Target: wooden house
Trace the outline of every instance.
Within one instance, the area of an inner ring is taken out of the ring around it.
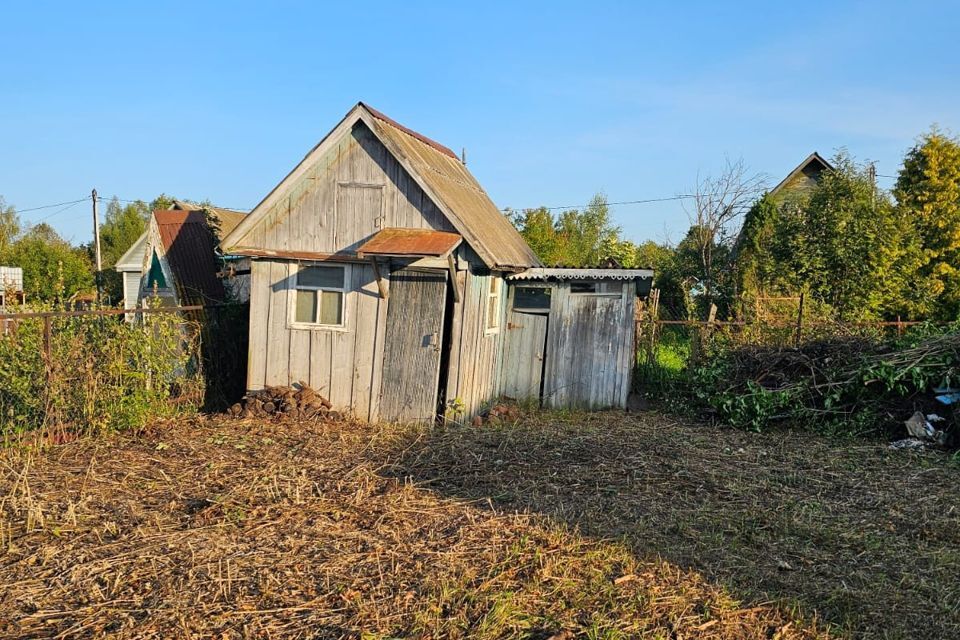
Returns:
[[[248,389],[305,382],[329,398],[336,408],[370,421],[431,421],[449,405],[469,419],[501,393],[505,339],[509,331],[507,277],[540,266],[539,260],[452,150],[403,126],[360,102],[279,184],[222,242],[223,253],[251,258]]]
[[[176,201],[172,209],[153,211],[142,244],[139,239],[130,250],[141,253],[140,282],[136,304],[142,304],[145,298],[159,298],[162,304],[175,306],[218,303],[231,299],[243,302],[246,289],[241,283],[229,281],[218,252],[219,239],[234,229],[246,215],[240,212]]]
[[[779,200],[784,200],[795,195],[806,196],[813,190],[819,182],[821,174],[827,170],[832,170],[833,166],[815,150],[795,168],[769,192],[769,196]]]

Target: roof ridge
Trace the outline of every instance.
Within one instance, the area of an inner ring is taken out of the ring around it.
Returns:
[[[436,141],[405,126],[401,124],[367,104],[361,101],[359,104],[365,108],[373,117],[390,125],[431,147],[458,161],[460,160],[452,150]]]

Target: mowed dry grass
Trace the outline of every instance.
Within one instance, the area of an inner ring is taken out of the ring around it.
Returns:
[[[490,499],[497,510],[535,513],[587,535],[618,539],[640,558],[660,557],[671,566],[694,571],[746,602],[775,602],[831,625],[833,632],[858,638],[960,638],[960,461],[947,453],[892,451],[883,443],[830,441],[808,433],[750,433],[690,423],[654,413],[636,416],[612,412],[588,414],[531,414],[518,424],[478,429],[448,429],[425,432],[402,456],[390,458],[397,477],[412,477],[442,495]]]
[[[636,551],[629,540],[609,540],[623,531],[584,535],[553,514],[517,513],[514,507],[532,506],[539,491],[562,498],[555,476],[578,468],[583,486],[601,495],[610,490],[583,466],[588,458],[564,459],[542,450],[535,477],[520,459],[537,453],[545,439],[577,434],[552,430],[520,448],[517,439],[544,426],[431,430],[353,424],[274,424],[213,418],[159,424],[139,434],[86,439],[36,452],[10,448],[0,453],[0,637],[130,637],[131,638],[778,638],[782,640],[829,636],[811,614],[800,620],[791,609],[754,598],[745,601],[694,569]],[[478,474],[489,472],[515,496],[504,504],[504,488],[486,497]],[[428,480],[424,475],[439,472],[463,476]],[[520,491],[531,490],[529,506],[516,499]]]

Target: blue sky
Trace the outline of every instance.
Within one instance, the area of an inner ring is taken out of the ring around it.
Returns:
[[[454,3],[157,2],[5,3],[0,9],[0,195],[20,209],[76,200],[96,187],[101,195],[149,199],[161,192],[238,208],[252,208],[358,100],[366,101],[397,120],[457,150],[466,146],[469,166],[499,207],[577,205],[601,190],[613,201],[666,197],[688,192],[699,177],[719,171],[726,158],[739,159],[774,183],[814,149],[828,155],[845,146],[859,159],[877,161],[879,174],[894,175],[905,150],[934,122],[951,131],[960,130],[960,60],[956,43],[960,2],[807,2],[778,7],[769,2],[603,3]],[[678,202],[614,207],[614,218],[631,240],[679,238],[688,222]],[[45,219],[75,243],[90,239],[89,205],[24,213],[29,223]]]

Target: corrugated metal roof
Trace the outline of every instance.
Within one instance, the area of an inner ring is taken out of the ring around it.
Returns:
[[[216,251],[217,240],[207,221],[207,216],[203,211],[191,210],[154,211],[154,217],[167,262],[175,277],[181,304],[212,302],[221,302],[226,298],[222,282],[216,275],[219,270]]]
[[[508,280],[532,281],[559,280],[630,280],[652,278],[654,274],[653,270],[647,269],[617,269],[583,268],[545,267],[526,269],[525,271],[507,276]]]
[[[541,265],[540,261],[505,215],[499,210],[466,167],[450,150],[396,123],[379,112],[362,103],[362,107],[372,116],[374,131],[387,147],[427,189],[438,200],[437,204],[484,262],[491,268],[517,269]]]
[[[462,238],[459,234],[425,229],[387,228],[376,233],[373,237],[358,248],[357,253],[360,258],[366,255],[397,256],[422,256],[443,257],[449,255],[461,242]]]

